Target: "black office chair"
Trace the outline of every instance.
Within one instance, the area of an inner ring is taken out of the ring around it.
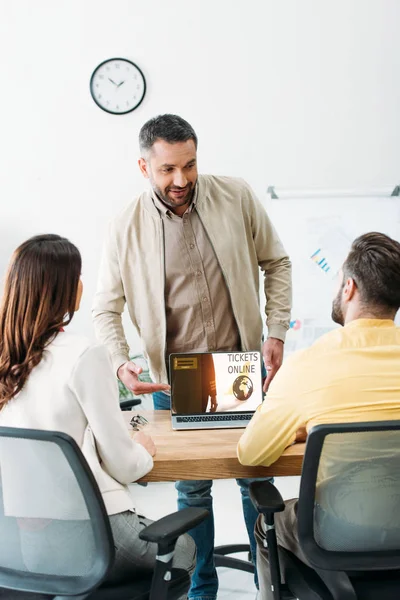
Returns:
[[[313,428],[308,437],[303,466],[297,512],[299,542],[309,567],[291,552],[277,545],[274,524],[274,514],[283,511],[285,506],[279,491],[270,482],[256,482],[250,485],[250,495],[256,507],[265,517],[266,535],[274,599],[329,600],[398,600],[400,596],[400,421],[320,425]],[[281,573],[286,584],[281,584]]]
[[[134,407],[142,403],[140,398],[130,398],[132,399],[124,400],[120,400],[120,409],[123,411],[129,411]]]
[[[189,590],[190,578],[185,570],[172,568],[172,557],[177,538],[207,517],[207,511],[195,508],[186,509],[165,517],[145,528],[140,535],[141,539],[158,544],[158,554],[154,573],[120,585],[107,585],[107,576],[114,561],[114,548],[111,528],[102,497],[91,471],[78,446],[70,436],[56,432],[0,427],[0,589],[0,596],[12,600],[14,590],[18,590],[14,598],[30,598],[30,592],[37,598],[108,600],[175,600]]]
[[[248,544],[231,544],[229,545],[222,545],[214,548],[214,562],[216,567],[224,567],[254,574],[255,569],[252,560],[250,545]],[[247,553],[247,560],[229,556],[236,553]]]

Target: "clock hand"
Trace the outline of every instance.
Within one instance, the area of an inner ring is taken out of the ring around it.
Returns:
[[[110,82],[117,86],[117,84],[110,78],[108,78]]]
[[[118,89],[123,83],[124,85],[125,81],[120,82],[117,86]]]

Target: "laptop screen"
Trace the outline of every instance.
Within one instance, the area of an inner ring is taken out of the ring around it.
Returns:
[[[223,352],[219,353],[190,353],[170,354],[171,399],[172,413],[178,415],[192,415],[208,413],[254,412],[263,400],[261,366],[261,354],[257,352]]]

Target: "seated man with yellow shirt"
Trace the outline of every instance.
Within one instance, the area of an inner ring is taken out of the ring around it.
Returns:
[[[400,420],[400,330],[393,321],[400,306],[400,243],[381,233],[366,233],[355,240],[340,273],[341,284],[332,306],[332,319],[343,327],[332,331],[319,339],[309,348],[296,353],[286,360],[270,386],[266,400],[255,413],[239,442],[238,455],[240,462],[247,465],[270,465],[278,459],[286,447],[299,439],[301,432],[321,423],[330,423],[393,420]],[[301,560],[305,561],[298,543],[296,520],[297,500],[288,500],[284,512],[276,514],[276,532],[279,544],[296,554]],[[265,600],[272,598],[269,577],[268,552],[263,546],[264,534],[261,517],[257,521],[255,532],[257,541],[257,562],[260,581],[260,599]]]

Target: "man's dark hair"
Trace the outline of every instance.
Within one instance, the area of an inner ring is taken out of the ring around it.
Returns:
[[[171,114],[164,114],[153,118],[146,122],[141,129],[139,135],[139,144],[142,155],[146,154],[152,147],[156,141],[160,139],[172,144],[179,142],[184,142],[193,138],[197,150],[198,140],[195,131],[189,123],[179,116]]]
[[[363,305],[383,309],[398,310],[400,306],[400,243],[384,234],[376,232],[370,232],[359,237],[353,242],[350,252],[343,266],[344,280],[350,277],[355,281]]]

